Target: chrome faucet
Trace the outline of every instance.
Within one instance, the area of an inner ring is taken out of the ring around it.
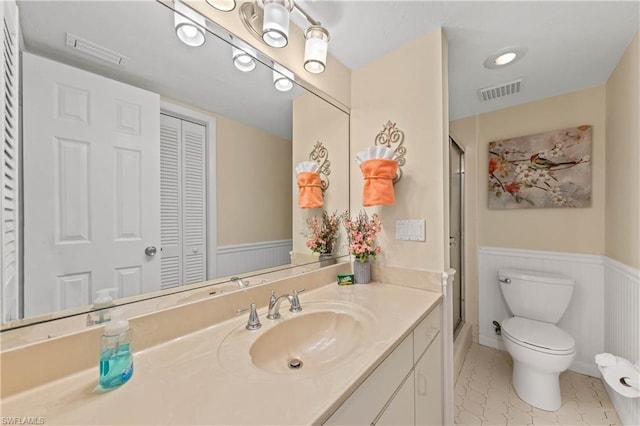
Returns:
[[[246,281],[241,278],[237,277],[238,276],[234,276],[230,278],[230,280],[236,283],[239,289],[240,288],[246,288],[249,286],[249,282],[247,279]]]
[[[272,290],[269,302],[267,318],[273,320],[280,318],[279,308],[282,301],[285,299],[289,300],[290,306],[289,311],[293,313],[299,312],[302,310],[298,296],[298,294],[303,292],[304,289],[300,290],[294,290],[293,295],[288,294],[284,294],[278,297],[275,296],[275,290]]]
[[[257,312],[256,303],[251,303],[248,307],[237,309],[235,313],[239,313],[246,312],[248,309],[250,312],[249,318],[246,326],[244,327],[248,330],[256,330],[261,327],[261,323],[258,316]]]

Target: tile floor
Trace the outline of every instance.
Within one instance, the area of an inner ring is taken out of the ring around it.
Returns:
[[[473,343],[470,348],[455,386],[456,424],[463,425],[622,425],[600,379],[568,371],[560,375],[561,390],[563,403],[561,409],[555,412],[548,412],[535,408],[519,399],[511,385],[512,359],[508,353]]]

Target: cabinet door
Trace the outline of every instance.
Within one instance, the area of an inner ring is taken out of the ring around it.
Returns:
[[[433,341],[425,353],[416,365],[415,370],[415,425],[442,425],[442,374],[441,351],[441,333],[439,333]]]
[[[409,335],[353,393],[343,404],[324,424],[325,426],[336,425],[369,425],[377,417],[411,369],[413,358],[413,348],[412,335]]]
[[[388,425],[391,426],[414,425],[414,374],[410,374],[405,381],[389,404],[384,410],[379,418],[373,424],[380,426]]]

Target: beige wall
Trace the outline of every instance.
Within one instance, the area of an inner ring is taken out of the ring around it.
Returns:
[[[290,167],[293,176],[292,185],[294,189],[292,198],[293,238],[293,251],[297,254],[310,255],[311,251],[305,245],[307,239],[303,234],[308,232],[307,219],[313,215],[322,216],[322,210],[326,210],[330,214],[337,211],[338,216],[349,208],[349,187],[346,183],[349,179],[349,116],[316,96],[308,93],[296,98],[293,103],[293,161]],[[309,156],[317,142],[321,142],[328,152],[328,159],[330,163],[330,174],[327,178],[330,185],[324,193],[324,204],[322,208],[308,209],[302,209],[298,207],[298,196],[296,178],[293,170],[298,163],[309,160]],[[345,233],[341,225],[340,233],[336,255],[346,254]]]
[[[477,246],[488,246],[583,253],[604,254],[605,176],[605,86],[600,86],[450,122],[450,134],[465,149],[466,181],[466,274],[465,301],[466,321],[478,326],[478,277]],[[571,208],[515,210],[491,210],[487,209],[488,159],[488,142],[495,140],[577,126],[584,124],[593,124],[592,156],[592,205],[588,208]]]
[[[606,137],[606,206],[605,235],[605,255],[635,268],[640,268],[640,110],[639,106],[640,92],[639,80],[640,46],[639,37],[637,33],[621,60],[607,82],[606,87],[606,118],[607,122]]]
[[[292,197],[291,174],[291,165],[292,149],[290,141],[217,114],[167,98],[163,98],[166,102],[215,118],[216,122],[217,244],[221,246],[291,239],[292,221],[290,205]]]
[[[396,202],[394,206],[387,206],[368,208],[368,213],[377,212],[381,215],[384,229],[378,240],[383,252],[377,261],[383,264],[440,271],[446,267],[445,240],[445,218],[447,202],[444,187],[445,164],[448,160],[448,148],[447,127],[448,121],[446,71],[446,40],[442,31],[437,30],[414,40],[359,69],[352,72],[352,93],[350,158],[354,159],[358,151],[374,145],[374,139],[388,120],[395,122],[405,135],[404,145],[407,150],[403,179],[395,185]],[[395,239],[395,225],[396,219],[426,219],[426,242],[399,241]],[[350,207],[353,216],[362,208],[362,195],[363,181],[360,169],[354,164],[351,168],[351,196]]]
[[[478,202],[478,245],[485,246],[600,254],[604,254],[604,230],[602,225],[604,221],[605,161],[605,90],[604,85],[484,114],[478,116],[476,137],[478,158],[477,168]],[[584,124],[593,125],[592,154],[592,202],[589,208],[559,208],[503,210],[489,210],[487,206],[487,173],[488,155],[487,148],[490,141],[578,126]]]
[[[301,29],[294,25],[290,26],[289,44],[284,48],[279,49],[268,46],[260,39],[255,38],[245,27],[240,19],[238,10],[244,1],[239,0],[236,8],[230,12],[221,12],[211,7],[203,0],[185,0],[183,1],[198,11],[269,57],[274,59],[292,71],[303,80],[348,107],[350,106],[350,71],[341,63],[329,55],[325,72],[318,74],[313,74],[304,70],[303,63],[305,38]],[[316,19],[322,20],[322,16],[317,16]]]
[[[291,239],[292,222],[291,213],[292,188],[291,181],[291,167],[292,149],[290,141],[229,119],[217,115],[217,200],[218,246]]]

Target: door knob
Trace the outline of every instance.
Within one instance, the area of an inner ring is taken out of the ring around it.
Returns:
[[[157,248],[154,246],[149,246],[145,248],[145,254],[148,256],[154,256],[157,252]]]

